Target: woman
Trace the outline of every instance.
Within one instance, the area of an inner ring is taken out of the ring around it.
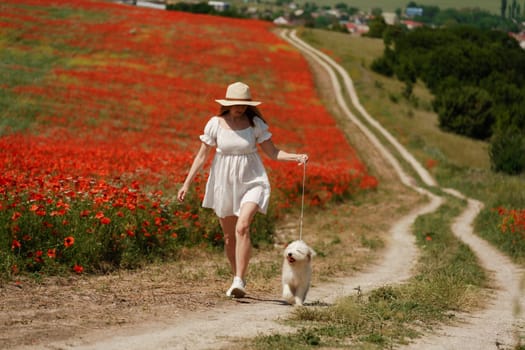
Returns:
[[[182,202],[195,176],[202,168],[212,147],[217,147],[207,183],[202,207],[214,209],[224,234],[225,251],[233,272],[233,283],[225,295],[239,298],[245,295],[245,277],[251,253],[250,226],[257,211],[266,214],[270,195],[270,184],[264,167],[257,151],[257,143],[271,159],[304,163],[308,160],[307,154],[293,154],[282,151],[273,144],[268,127],[256,106],[262,102],[252,100],[249,86],[239,81],[227,87],[225,99],[216,100],[221,106],[219,115],[213,117],[208,121],[200,138],[202,142],[188,174],[178,194],[178,200]]]

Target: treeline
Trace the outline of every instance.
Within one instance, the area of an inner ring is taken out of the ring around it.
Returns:
[[[523,173],[525,169],[525,68],[525,51],[521,49],[516,40],[503,31],[485,30],[468,26],[454,26],[446,28],[434,29],[425,27],[409,32],[396,27],[388,27],[384,33],[385,50],[383,55],[373,62],[372,69],[387,76],[395,76],[405,83],[404,97],[411,98],[413,85],[418,79],[424,82],[434,96],[433,107],[439,118],[439,125],[441,129],[477,139],[490,141],[490,156],[493,170],[513,174]]]
[[[450,8],[442,9],[437,6],[429,5],[419,5],[415,2],[409,2],[407,5],[408,8],[413,7],[422,8],[422,16],[416,16],[414,20],[433,26],[441,27],[461,24],[474,26],[483,29],[496,29],[506,31],[519,32],[519,26],[518,24],[520,16],[517,15],[519,10],[515,10],[516,16],[512,17],[506,17],[503,12],[502,16],[495,15],[485,10],[478,8],[464,8],[458,9]]]
[[[166,10],[178,11],[194,13],[199,14],[204,14],[220,16],[238,18],[244,18],[249,17],[234,7],[230,7],[220,11],[215,9],[214,7],[208,4],[208,2],[186,2],[182,1],[174,4],[166,4]]]

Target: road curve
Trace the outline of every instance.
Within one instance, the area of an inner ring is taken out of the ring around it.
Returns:
[[[523,328],[525,324],[522,317],[525,310],[525,299],[523,295],[524,273],[522,268],[516,265],[507,257],[478,236],[473,233],[473,223],[483,206],[481,202],[472,199],[453,189],[441,188],[447,194],[466,201],[467,205],[463,212],[458,216],[452,225],[452,231],[456,237],[468,245],[478,258],[482,267],[490,273],[493,283],[496,287],[487,303],[487,307],[479,312],[461,317],[461,325],[442,327],[437,333],[419,339],[404,349],[459,349],[463,350],[474,349],[505,349],[515,346],[520,340],[516,337],[524,336]],[[365,120],[384,136],[418,175],[423,183],[429,186],[439,187],[439,185],[426,170],[395,138],[367,113],[360,103],[350,77],[342,67],[325,54],[305,43],[296,36],[295,31],[282,31],[281,36],[305,53],[323,65],[330,75],[332,80],[337,80],[334,71],[341,77],[354,107],[359,111]],[[412,182],[406,179],[406,175],[401,172],[399,176],[403,183],[410,186]],[[338,91],[338,96],[341,88],[338,82],[333,85]],[[355,122],[355,117],[345,110],[351,120]],[[378,144],[378,149],[383,153],[384,146]],[[363,130],[364,134],[369,135],[369,131]],[[363,128],[361,123],[357,122],[358,127]],[[412,187],[420,192],[420,188]],[[393,168],[398,169],[397,165]]]

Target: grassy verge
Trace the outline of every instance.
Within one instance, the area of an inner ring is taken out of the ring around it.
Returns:
[[[455,238],[450,230],[450,222],[460,211],[462,204],[456,200],[452,200],[435,213],[420,217],[415,224],[416,241],[422,252],[419,263],[418,273],[407,283],[400,286],[387,286],[374,290],[367,294],[347,297],[340,300],[330,307],[313,307],[296,309],[291,321],[301,327],[295,334],[262,336],[255,339],[253,346],[259,349],[279,349],[292,348],[296,349],[316,347],[327,348],[351,346],[356,349],[381,349],[404,343],[413,338],[422,330],[429,330],[437,323],[453,319],[455,313],[465,311],[478,305],[478,292],[487,282],[487,277],[478,265],[472,252]]]

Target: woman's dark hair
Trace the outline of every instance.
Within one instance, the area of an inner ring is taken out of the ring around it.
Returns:
[[[254,106],[247,106],[246,112],[244,113],[248,116],[250,123],[251,127],[255,126],[253,120],[255,117],[259,117],[263,122],[267,124],[258,108]],[[220,109],[219,115],[222,116],[228,113],[231,106],[221,106]]]

